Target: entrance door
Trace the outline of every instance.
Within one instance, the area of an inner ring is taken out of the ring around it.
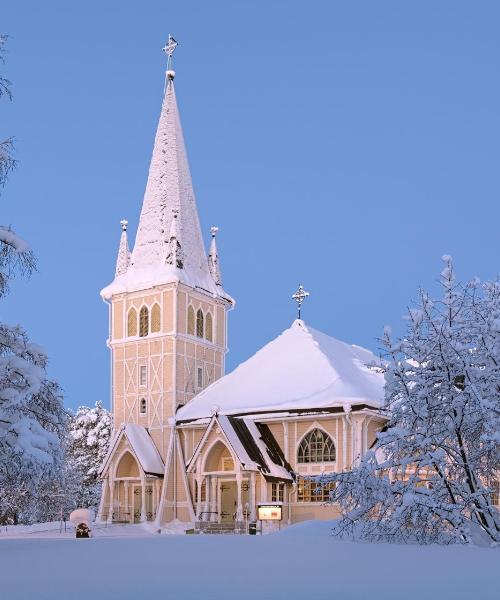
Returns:
[[[221,522],[234,522],[237,509],[237,490],[235,481],[225,481],[220,484],[221,510],[220,517],[221,515]]]
[[[135,524],[140,522],[142,503],[142,486],[138,485],[134,486],[133,501],[133,514],[134,518],[133,520]]]

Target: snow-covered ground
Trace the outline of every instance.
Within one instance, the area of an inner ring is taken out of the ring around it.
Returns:
[[[329,534],[330,524],[313,522],[293,526],[278,533],[265,536],[194,535],[157,535],[140,526],[119,526],[96,528],[93,540],[75,540],[70,532],[60,537],[58,524],[24,528],[10,528],[0,533],[0,597],[11,600],[26,599],[132,599],[154,597],[188,600],[233,599],[243,600],[294,599],[383,599],[475,599],[486,600],[500,597],[500,550],[467,546],[410,546],[355,543],[335,540]]]

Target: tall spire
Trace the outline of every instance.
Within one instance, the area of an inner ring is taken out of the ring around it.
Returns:
[[[120,239],[119,249],[118,253],[116,266],[115,277],[122,275],[127,272],[130,260],[130,252],[128,244],[127,231],[128,221],[124,219],[120,222],[122,231]]]
[[[205,288],[210,277],[206,261],[206,256],[199,221],[176,99],[174,84],[175,73],[171,68],[171,57],[177,43],[170,35],[165,51],[169,57],[165,93],[156,135],[139,225],[131,260],[131,267],[133,271],[160,269],[168,264],[169,249],[172,227],[176,227],[178,240],[182,236],[183,266],[183,277],[188,284]],[[173,226],[174,214],[176,222]]]
[[[221,288],[219,267],[211,271],[204,246],[176,99],[174,83],[175,75],[172,62],[172,55],[178,44],[171,35],[164,50],[168,58],[164,94],[154,145],[135,243],[129,259],[123,259],[117,268],[115,281],[101,291],[101,295],[107,299],[118,293],[145,290],[153,286],[176,281],[234,302]],[[212,257],[218,262],[216,247],[213,239]],[[124,256],[128,256],[124,249]]]
[[[222,278],[221,276],[219,260],[216,242],[216,235],[218,231],[218,227],[211,227],[211,236],[212,236],[210,249],[208,257],[208,263],[209,269],[213,279],[217,286],[222,286]]]

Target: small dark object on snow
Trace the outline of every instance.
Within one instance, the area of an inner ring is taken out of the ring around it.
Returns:
[[[89,538],[90,536],[90,528],[85,523],[81,523],[77,526],[76,531],[76,538]]]

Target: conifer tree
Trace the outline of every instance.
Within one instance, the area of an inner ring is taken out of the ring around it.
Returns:
[[[98,509],[102,485],[99,475],[99,470],[103,463],[108,451],[112,428],[112,420],[111,413],[104,408],[102,403],[98,401],[93,408],[83,406],[78,409],[75,415],[71,417],[69,428],[66,471],[67,475],[68,488],[73,488],[73,499],[76,506],[80,507]]]

